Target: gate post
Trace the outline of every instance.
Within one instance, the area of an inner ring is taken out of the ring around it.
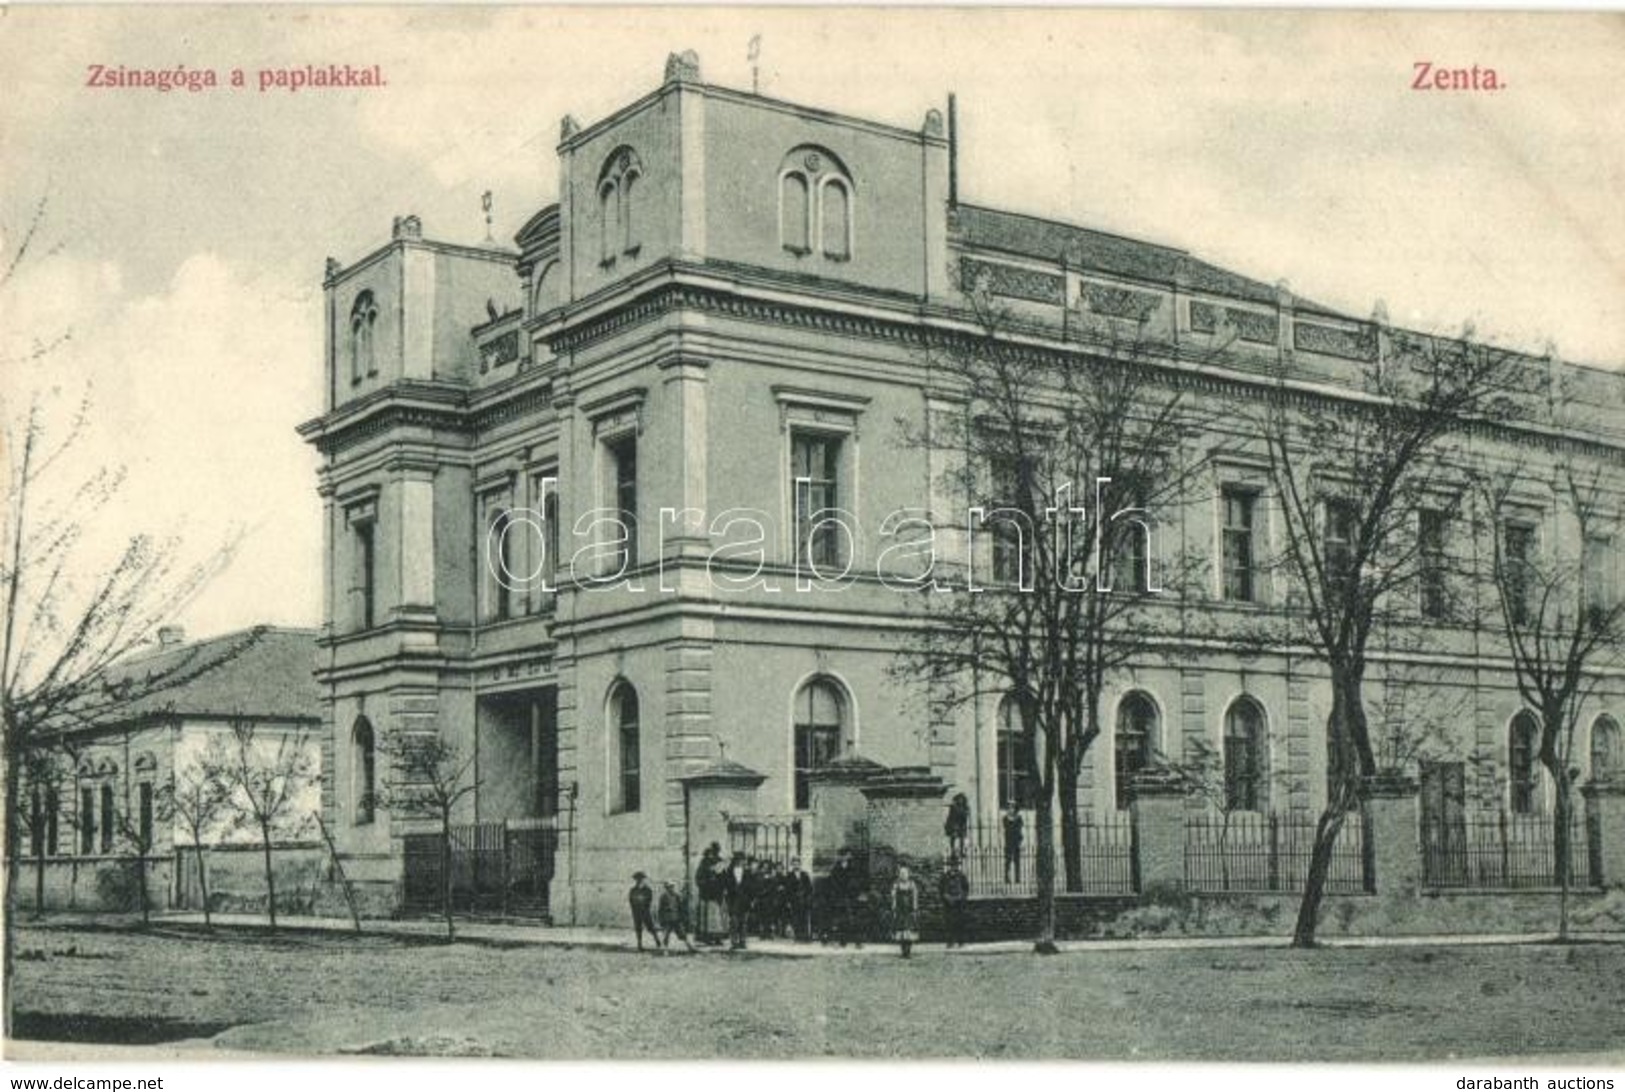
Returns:
[[[1183,889],[1186,885],[1185,850],[1186,835],[1185,818],[1186,786],[1178,776],[1165,768],[1151,767],[1136,773],[1130,781],[1133,830],[1139,894],[1158,889]]]
[[[727,815],[751,815],[757,811],[757,789],[767,779],[765,775],[726,758],[721,758],[682,779],[686,799],[685,842],[692,852],[691,859],[685,862],[685,868],[692,868],[706,846],[713,842],[721,844],[727,860],[728,838]],[[692,875],[685,876],[685,883],[692,883]]]
[[[1421,856],[1419,838],[1419,800],[1416,782],[1398,771],[1389,771],[1367,779],[1365,786],[1365,798],[1370,817],[1368,859],[1374,874],[1367,879],[1381,896],[1411,897],[1417,894],[1421,886]]]
[[[1594,833],[1589,835],[1593,885],[1625,889],[1625,785],[1616,778],[1610,781],[1591,781],[1581,788],[1588,824]]]

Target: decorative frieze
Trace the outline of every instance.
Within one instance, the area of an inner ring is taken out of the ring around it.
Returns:
[[[1294,324],[1294,347],[1299,350],[1364,362],[1374,361],[1377,355],[1377,340],[1374,327],[1362,326],[1355,330],[1309,323],[1299,321]]]
[[[1158,310],[1162,301],[1161,297],[1153,293],[1094,283],[1086,283],[1083,288],[1083,301],[1090,312],[1100,315],[1144,321]]]
[[[1060,306],[1065,295],[1065,281],[1061,275],[1020,267],[982,261],[966,257],[961,261],[961,286],[968,291],[979,286],[994,295]]]
[[[1203,301],[1192,301],[1190,305],[1190,326],[1195,333],[1215,334],[1230,326],[1240,340],[1273,346],[1278,340],[1278,320],[1276,316],[1247,310],[1222,307]]]

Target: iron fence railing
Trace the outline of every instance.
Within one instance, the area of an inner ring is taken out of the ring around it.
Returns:
[[[1501,811],[1469,813],[1453,816],[1423,816],[1421,844],[1424,880],[1429,887],[1456,889],[1508,889],[1557,888],[1562,886],[1556,822],[1551,814],[1518,814]],[[1601,829],[1594,816],[1573,815],[1568,837],[1569,887],[1593,887],[1600,882]]]
[[[1319,818],[1311,813],[1266,814],[1233,812],[1222,816],[1188,816],[1185,826],[1185,878],[1187,890],[1204,893],[1299,892],[1306,886]],[[1335,894],[1358,894],[1373,891],[1371,862],[1367,853],[1368,833],[1362,812],[1347,815],[1333,845],[1325,890]]]

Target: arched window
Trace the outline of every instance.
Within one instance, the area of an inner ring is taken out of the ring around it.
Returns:
[[[606,181],[599,186],[600,218],[600,240],[601,262],[605,264],[612,263],[615,259],[615,245],[618,234],[619,203],[617,197],[615,184],[611,181]]]
[[[1510,802],[1513,813],[1532,814],[1537,811],[1537,779],[1535,761],[1538,745],[1539,725],[1533,714],[1525,710],[1513,718],[1509,729],[1508,750],[1508,774]]]
[[[805,145],[791,150],[782,162],[778,176],[781,244],[784,249],[799,256],[816,254],[831,260],[844,261],[851,258],[854,244],[853,211],[854,190],[851,176],[837,156],[823,148]]]
[[[356,826],[374,822],[376,810],[376,746],[374,732],[369,720],[364,716],[357,719],[352,730],[352,812]]]
[[[1132,796],[1130,789],[1133,776],[1150,765],[1157,743],[1158,715],[1156,707],[1148,695],[1137,691],[1123,697],[1118,709],[1115,743],[1115,773],[1116,807],[1123,811],[1129,807]]]
[[[636,183],[640,180],[640,175],[636,169],[631,169],[620,179],[619,186],[621,244],[623,251],[628,254],[635,253],[639,246],[637,227],[634,214],[635,210],[634,192]]]
[[[1621,747],[1621,732],[1619,724],[1609,715],[1601,715],[1593,722],[1591,734],[1591,780],[1602,782],[1615,780],[1623,773]]]
[[[373,294],[370,290],[360,292],[354,302],[350,316],[350,343],[352,382],[359,384],[365,377],[377,374],[374,332],[378,313]]]
[[[1233,702],[1226,716],[1224,740],[1224,778],[1226,811],[1263,811],[1267,804],[1265,790],[1266,767],[1264,718],[1263,711],[1253,699],[1242,697]]]
[[[827,765],[839,756],[846,734],[846,703],[839,687],[829,679],[820,678],[809,681],[797,694],[794,706],[794,806],[798,811],[810,808],[810,776],[812,771]]]
[[[996,753],[998,797],[998,806],[1003,811],[1013,803],[1023,809],[1033,807],[1037,796],[1034,769],[1035,746],[1032,736],[1025,731],[1026,719],[1019,696],[1011,692],[1002,699],[998,711]]]
[[[810,249],[810,218],[811,212],[806,177],[798,171],[788,171],[782,177],[780,187],[780,221],[781,243],[783,248],[799,255],[808,253]]]
[[[838,260],[845,260],[851,257],[850,193],[846,183],[838,178],[826,178],[820,186],[822,235],[822,250],[826,257]]]
[[[639,703],[635,689],[624,680],[617,683],[612,691],[609,704],[609,717],[614,748],[614,793],[611,800],[611,811],[616,812],[637,812],[641,805],[641,761]]]
[[[635,256],[639,249],[641,220],[635,207],[635,197],[643,172],[641,161],[632,147],[621,145],[608,156],[600,172],[599,181],[601,262],[606,266],[614,263],[618,254]]]

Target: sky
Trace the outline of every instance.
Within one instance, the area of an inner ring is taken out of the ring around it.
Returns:
[[[657,86],[668,52],[697,50],[706,82],[750,88],[749,40],[759,34],[763,94],[913,128],[952,91],[959,97],[961,198],[1178,246],[1207,260],[1362,316],[1383,300],[1394,323],[1448,333],[1470,322],[1480,338],[1605,367],[1625,365],[1625,19],[1621,14],[1100,11],[747,8],[42,8],[0,7],[0,251],[9,259],[40,201],[47,205],[37,245],[0,298],[1,388],[9,420],[38,391],[61,413],[89,389],[92,431],[74,458],[127,469],[124,489],[93,521],[107,542],[138,530],[178,535],[191,557],[240,535],[236,560],[179,618],[196,637],[261,622],[311,626],[320,623],[321,530],[315,456],[293,429],[321,411],[322,277],[326,256],[350,263],[386,240],[394,215],[418,213],[430,238],[477,243],[487,233],[479,195],[494,192],[493,237],[503,242],[556,194],[558,122],[566,112],[588,124]],[[249,87],[198,92],[86,87],[90,65],[245,72]],[[331,62],[382,66],[385,88],[259,92],[258,70]],[[1495,71],[1502,91],[1414,91],[1417,63]],[[70,340],[28,364],[15,358],[66,333]]]

